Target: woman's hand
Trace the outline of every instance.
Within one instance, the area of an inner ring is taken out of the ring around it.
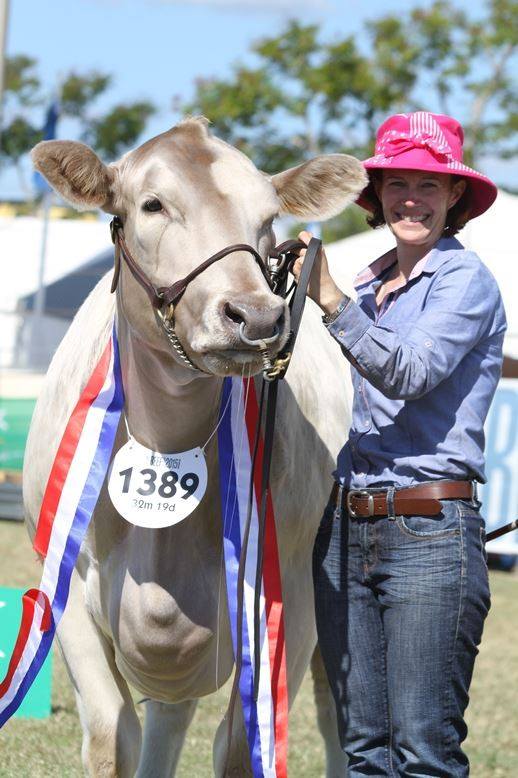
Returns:
[[[328,264],[324,248],[316,258],[311,275],[307,293],[310,298],[314,300],[326,314],[330,314],[334,312],[343,298],[344,294],[335,283],[329,272]],[[307,250],[303,249],[299,253],[299,257],[293,265],[293,275],[298,282],[305,256]],[[298,239],[308,245],[312,237],[311,233],[307,231],[303,231],[298,234]]]

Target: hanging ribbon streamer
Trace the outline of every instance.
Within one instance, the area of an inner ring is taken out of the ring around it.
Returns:
[[[259,491],[262,468],[262,441],[260,441],[254,476],[254,489],[252,505],[252,519],[246,554],[243,608],[242,657],[239,687],[254,778],[285,778],[287,771],[287,722],[288,710],[284,629],[280,570],[272,502],[268,499],[266,523],[263,573],[260,604],[260,646],[254,646],[254,595],[258,548],[258,509],[256,495]],[[220,419],[219,436],[220,484],[222,509],[227,592],[234,653],[237,652],[238,597],[237,586],[240,555],[245,532],[249,503],[249,494],[252,474],[251,467],[255,433],[258,422],[258,406],[253,380],[225,379],[221,407],[227,409]],[[257,702],[254,698],[254,650],[260,651],[260,670]]]

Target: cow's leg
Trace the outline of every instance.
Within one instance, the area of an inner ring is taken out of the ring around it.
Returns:
[[[248,748],[240,699],[239,694],[236,700],[233,718],[231,744],[228,748],[228,711],[218,728],[214,742],[213,753],[214,774],[216,778],[247,778],[252,775]]]
[[[197,700],[188,700],[181,703],[169,704],[148,700],[146,704],[146,712],[142,750],[136,778],[169,778],[175,774],[187,730],[196,710]]]
[[[320,650],[317,644],[311,659],[311,669],[313,681],[314,696],[317,712],[317,720],[319,729],[325,743],[326,761],[326,778],[344,778],[347,774],[347,759],[339,743],[336,709],[327,677]]]
[[[112,647],[96,626],[86,609],[84,595],[84,584],[75,570],[72,577],[67,608],[58,628],[58,639],[69,674],[75,689],[77,703],[83,731],[82,759],[85,770],[89,776],[104,778],[133,778],[139,759],[141,735],[140,726],[127,684],[116,667]]]

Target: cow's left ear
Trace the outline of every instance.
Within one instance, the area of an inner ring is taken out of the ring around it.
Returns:
[[[116,172],[114,166],[107,166],[102,162],[91,148],[79,142],[55,140],[39,142],[32,151],[31,155],[34,166],[60,195],[81,210],[97,207],[114,214]]]
[[[305,220],[324,220],[335,216],[356,199],[368,182],[367,175],[360,161],[351,156],[343,154],[332,154],[319,156],[300,165],[275,175],[271,179],[281,202],[280,214],[290,214]]]

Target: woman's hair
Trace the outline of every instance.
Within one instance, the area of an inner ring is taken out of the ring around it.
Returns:
[[[460,231],[465,225],[470,218],[471,208],[471,197],[469,183],[462,176],[452,174],[452,185],[461,180],[466,181],[466,189],[455,205],[448,210],[445,226],[443,232],[444,236],[451,237]],[[369,179],[369,183],[365,190],[363,197],[371,203],[373,207],[373,212],[367,218],[367,222],[371,228],[375,228],[386,224],[381,203],[377,195],[375,187],[375,182],[382,182],[382,170],[376,169],[368,171]]]

